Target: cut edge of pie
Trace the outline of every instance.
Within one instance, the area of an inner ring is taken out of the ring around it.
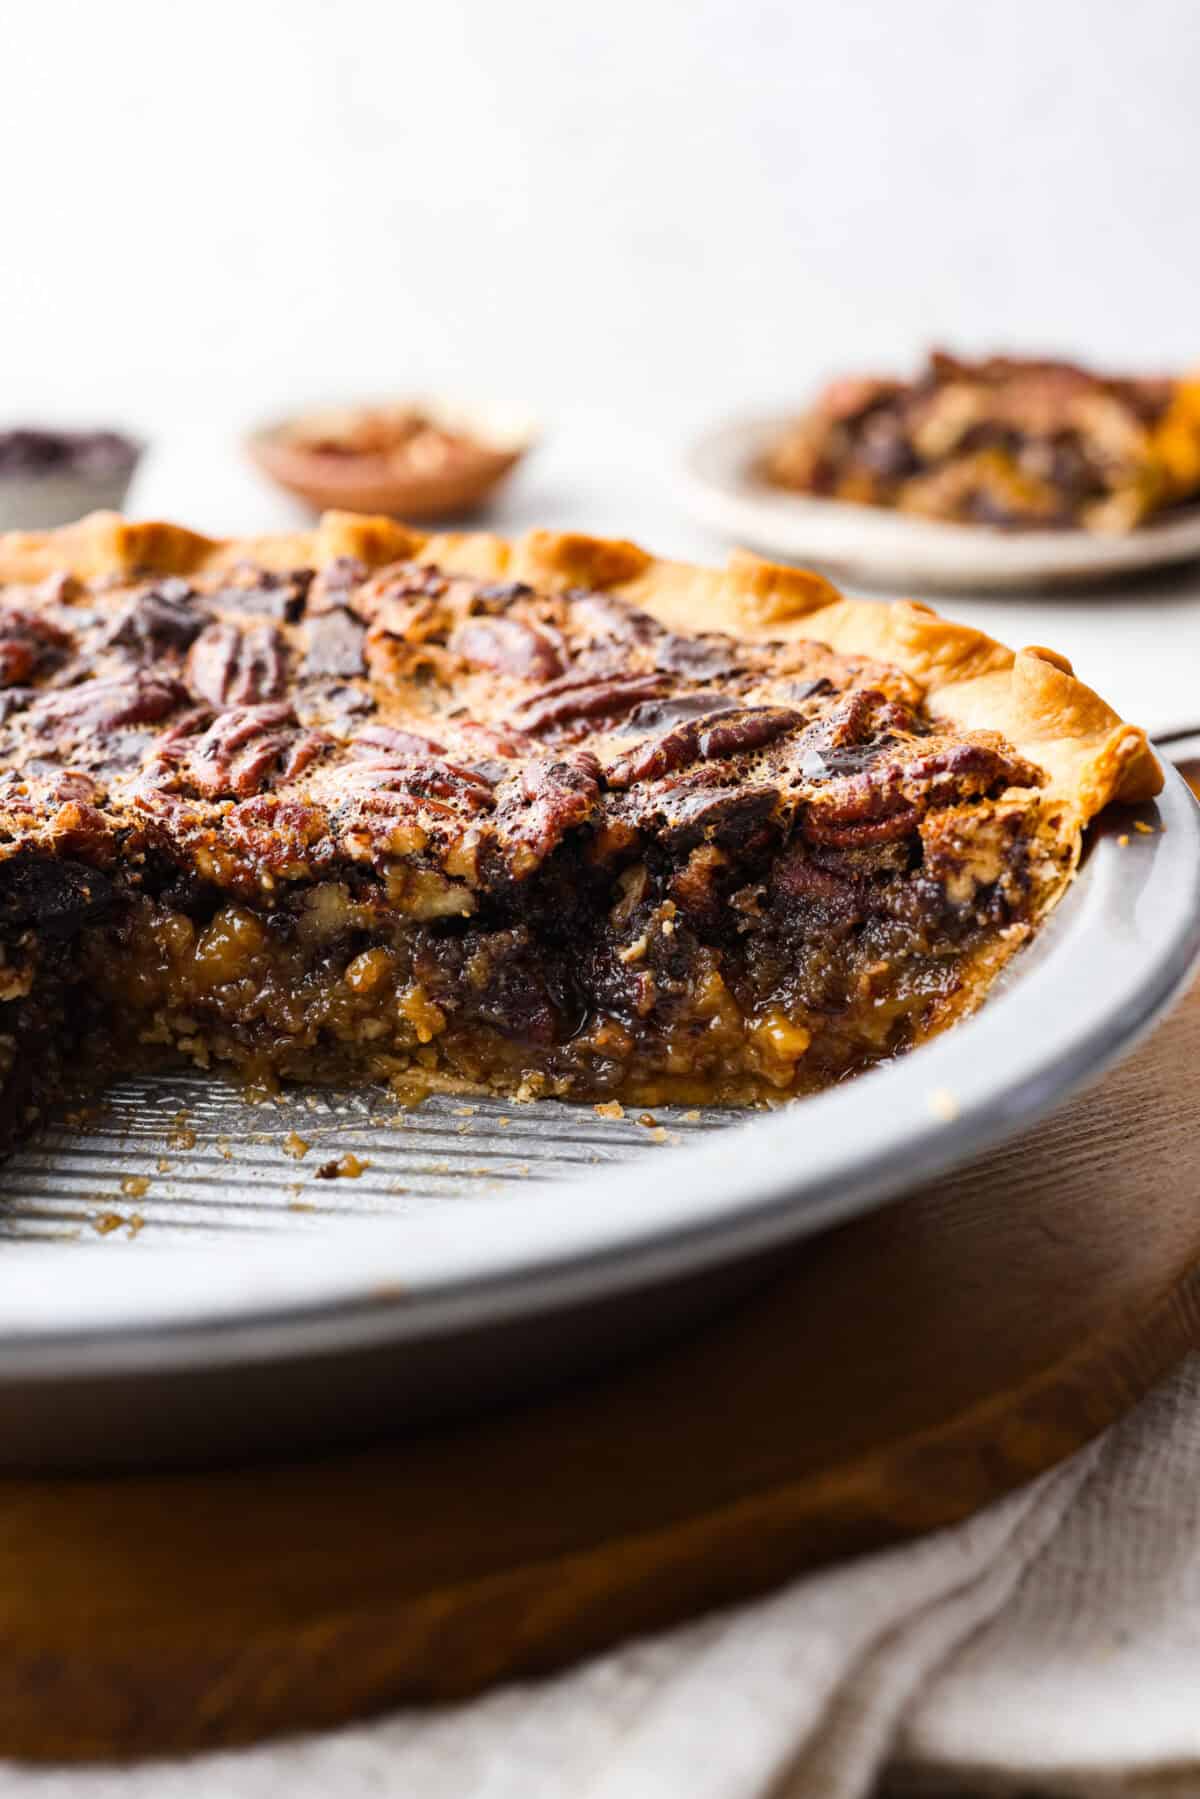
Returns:
[[[450,584],[439,654],[467,621],[566,641],[567,671],[602,654],[578,624],[591,596],[609,596],[651,625],[612,651],[630,670],[677,667],[672,677],[625,676],[654,701],[550,727],[545,747],[517,728],[515,760],[464,768],[462,748],[379,748],[387,726],[325,739],[331,772],[294,792],[310,807],[322,793],[327,832],[302,875],[233,850],[281,806],[283,751],[256,787],[196,802],[187,833],[138,823],[136,864],[123,870],[112,829],[90,849],[73,801],[14,834],[10,800],[0,860],[69,858],[122,895],[49,953],[40,986],[14,980],[1,1017],[27,1020],[5,1036],[10,1065],[31,1060],[22,1028],[56,1080],[51,1032],[84,1005],[139,1027],[105,1035],[110,1067],[126,1066],[134,1040],[147,1059],[229,1060],[252,1078],[385,1078],[405,1097],[444,1086],[651,1103],[749,1102],[823,1087],[938,1031],[979,1004],[999,970],[1069,886],[1089,821],[1108,803],[1150,800],[1163,778],[1146,738],[1075,677],[1066,659],[1039,646],[1016,652],[917,603],[850,600],[820,576],[736,551],[723,571],[663,560],[628,542],[537,530],[513,542],[485,533],[424,534],[386,519],[333,513],[311,531],[219,541],[174,525],[98,514],[57,532],[0,535],[0,583],[24,588],[63,575],[129,590],[168,576],[215,586],[246,571],[326,570],[346,558],[362,566],[360,614],[377,629],[389,593]],[[429,806],[429,768],[454,789],[454,837],[441,840],[425,811],[420,832],[372,840],[347,875],[347,770],[362,755],[410,810]],[[494,737],[511,713],[529,722],[538,692],[485,650],[462,688]],[[564,817],[544,855],[492,822],[538,804],[547,767]],[[711,635],[761,647],[755,669],[723,684],[706,678],[693,640]],[[771,683],[800,657],[845,679],[792,682],[819,695],[790,715]],[[423,718],[455,744],[465,711],[452,684]],[[38,917],[10,909],[5,938],[38,955]],[[479,874],[480,829],[504,840],[500,873]],[[171,753],[184,764],[213,733],[211,709]],[[46,1096],[24,1087],[7,1133],[25,1128]],[[430,699],[404,675],[405,727]],[[851,699],[872,716],[857,740],[846,722]],[[655,749],[687,740],[682,763]],[[528,994],[545,977],[535,1021]],[[770,792],[776,807],[738,806]]]

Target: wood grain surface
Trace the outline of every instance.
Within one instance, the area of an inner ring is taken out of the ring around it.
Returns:
[[[623,1637],[753,1593],[815,1563],[953,1522],[1072,1451],[1117,1417],[1200,1337],[1200,987],[1133,1058],[1022,1139],[783,1260],[771,1284],[707,1326],[636,1364],[515,1410],[422,1433],[391,1446],[292,1465],[152,1476],[0,1480],[0,1743],[6,1756],[76,1759],[213,1746],[346,1719],[396,1702],[464,1696],[502,1678],[546,1670]]]

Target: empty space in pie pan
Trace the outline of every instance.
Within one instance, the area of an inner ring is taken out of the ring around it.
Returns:
[[[1093,831],[1079,877],[1034,943],[1016,957],[979,1014],[924,1047],[829,1092],[764,1114],[657,1109],[652,1117],[600,1117],[592,1106],[441,1097],[403,1113],[384,1091],[300,1089],[253,1108],[229,1081],[193,1073],[133,1078],[114,1087],[90,1123],[49,1126],[0,1169],[0,1458],[9,1465],[79,1465],[202,1457],[317,1444],[534,1386],[630,1349],[762,1276],[783,1246],[886,1200],[1022,1128],[1125,1052],[1180,990],[1200,949],[1200,810],[1171,770],[1158,804],[1108,813]]]

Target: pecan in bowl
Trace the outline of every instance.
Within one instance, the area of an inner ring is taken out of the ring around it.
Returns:
[[[530,420],[464,407],[443,400],[417,399],[401,402],[355,405],[310,412],[254,430],[246,444],[253,462],[274,481],[318,511],[327,507],[419,520],[463,517],[478,510],[517,466],[534,443],[536,431]]]

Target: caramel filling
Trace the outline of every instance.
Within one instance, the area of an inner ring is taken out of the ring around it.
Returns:
[[[746,1104],[817,1090],[911,1046],[976,1003],[998,964],[1028,934],[1034,891],[1026,842],[1012,819],[998,815],[939,879],[905,866],[909,845],[847,850],[791,846],[750,878],[710,843],[661,870],[635,862],[606,884],[582,860],[507,916],[463,913],[431,894],[405,914],[377,882],[325,881],[261,910],[225,897],[185,908],[164,895],[128,894],[63,952],[59,976],[62,1003],[81,1012],[109,1068],[178,1061],[231,1064],[255,1086],[290,1079],[387,1081],[406,1099],[445,1085],[591,1100],[617,1097],[637,1103]]]

